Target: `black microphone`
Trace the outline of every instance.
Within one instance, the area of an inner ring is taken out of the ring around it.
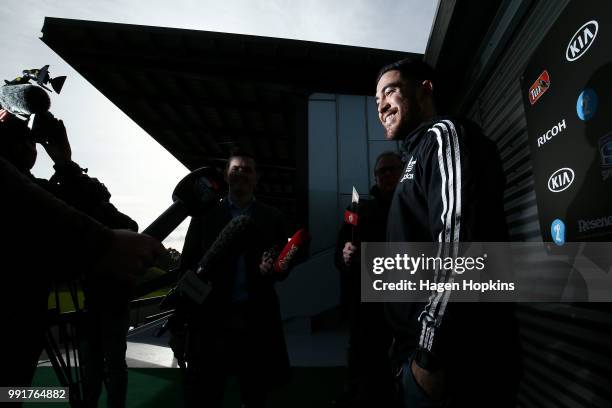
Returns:
[[[254,222],[250,216],[244,215],[240,215],[232,219],[221,231],[216,239],[198,263],[198,274],[204,271],[220,259],[229,255],[234,255],[243,252],[254,230],[255,226]]]
[[[168,208],[142,232],[155,238],[161,242],[189,216],[201,215],[206,213],[218,203],[226,191],[226,185],[222,177],[216,169],[209,167],[204,167],[195,170],[183,178],[178,184],[173,192],[172,196],[173,204]]]
[[[9,112],[16,115],[27,116],[34,114],[46,113],[49,110],[51,102],[48,93],[41,87],[29,84],[23,84],[19,85],[6,85],[0,87],[0,105]]]

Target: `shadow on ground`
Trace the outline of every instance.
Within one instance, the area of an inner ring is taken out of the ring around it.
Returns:
[[[305,367],[301,368],[293,368],[293,381],[283,389],[270,394],[268,408],[326,408],[335,395],[341,390],[345,369],[341,367]],[[181,387],[180,370],[171,368],[129,368],[128,408],[183,407],[183,397]],[[52,368],[48,367],[41,367],[36,371],[33,386],[59,386]],[[232,381],[227,386],[224,408],[240,407],[238,384]],[[23,406],[31,408],[40,408],[47,405],[53,407],[68,406],[68,404],[52,404],[30,403]],[[99,403],[100,407],[107,406],[104,393]]]

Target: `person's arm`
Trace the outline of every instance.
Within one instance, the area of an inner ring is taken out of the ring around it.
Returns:
[[[465,223],[462,216],[463,209],[471,198],[466,196],[468,179],[465,165],[468,158],[464,148],[462,128],[449,121],[444,121],[433,126],[427,134],[427,142],[420,157],[422,172],[420,179],[422,189],[427,196],[430,231],[434,241],[438,243],[438,257],[458,257],[459,243],[465,235]],[[451,290],[435,292],[430,295],[428,302],[419,316],[421,327],[419,346],[412,369],[416,379],[431,397],[439,397],[443,394],[445,377],[442,352],[449,342],[444,333],[446,314],[450,306]],[[435,271],[437,282],[450,282],[454,279],[452,271],[441,269]]]
[[[106,186],[97,179],[87,176],[87,169],[83,169],[76,163],[71,161],[60,164],[53,165],[55,172],[49,182],[57,189],[60,199],[66,197],[66,201],[74,201],[76,204],[93,208],[101,202],[109,202],[111,195]],[[80,192],[80,196],[76,194]]]
[[[17,240],[16,244],[31,249],[34,257],[38,248],[45,253],[57,253],[59,259],[48,259],[49,267],[55,271],[58,278],[75,277],[77,273],[88,268],[101,257],[105,250],[111,246],[112,231],[90,218],[68,206],[60,200],[36,185],[17,171],[13,166],[3,159],[0,159],[0,188],[3,193],[3,209],[0,213],[2,218],[3,232],[8,239]],[[70,256],[60,256],[65,254]]]
[[[71,148],[63,121],[55,118],[51,114],[38,119],[36,128],[32,131],[35,135],[53,162],[55,172],[50,181],[53,193],[63,200],[83,211],[89,208],[81,208],[89,201],[96,203],[110,200],[110,194],[104,185],[97,180],[89,177],[85,174],[87,170],[82,168],[72,160]],[[85,196],[78,200],[79,196]]]
[[[14,248],[17,253],[27,253],[29,257],[21,260],[23,270],[35,275],[25,279],[63,280],[75,278],[83,273],[87,273],[124,278],[131,274],[139,272],[163,252],[163,246],[151,237],[127,231],[114,231],[102,225],[93,219],[69,206],[35,184],[4,159],[0,157],[0,189],[3,193],[3,203],[0,219],[5,236],[9,242],[7,249]]]
[[[54,163],[55,172],[49,182],[49,188],[56,196],[72,206],[92,217],[106,226],[115,229],[126,229],[134,231],[139,230],[136,222],[128,216],[120,212],[110,201],[111,195],[106,186],[97,179],[87,176],[87,170],[82,168],[72,160],[71,148],[63,121],[48,116],[36,130],[46,136],[40,138],[40,142]]]
[[[63,200],[68,204],[84,212],[104,225],[114,229],[126,229],[134,231],[138,231],[138,224],[131,218],[117,209],[110,201],[111,195],[105,185],[95,178],[89,177],[80,166],[72,161],[62,165],[54,165],[56,172],[50,180],[52,190],[57,197]]]
[[[346,253],[347,247],[347,243],[351,245],[350,249],[354,249],[353,253],[358,250],[352,246],[351,242],[351,228],[353,227],[346,223],[343,223],[339,231],[338,236],[336,243],[334,257],[334,262],[337,269],[342,273],[347,273],[351,269],[349,264],[346,263],[347,258]]]

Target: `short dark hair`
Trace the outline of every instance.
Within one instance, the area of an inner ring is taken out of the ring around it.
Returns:
[[[384,66],[379,72],[376,81],[377,85],[384,73],[395,70],[399,71],[402,78],[408,80],[419,81],[430,80],[435,83],[437,79],[435,71],[432,67],[421,59],[413,58],[407,58]]]
[[[255,156],[250,150],[239,147],[236,147],[231,150],[229,155],[228,158],[225,170],[227,171],[229,169],[230,163],[233,158],[239,157],[252,159],[255,166],[255,171],[257,171],[257,161]]]

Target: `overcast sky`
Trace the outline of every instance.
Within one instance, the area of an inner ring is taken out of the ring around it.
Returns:
[[[74,161],[89,170],[89,174],[100,179],[112,193],[111,201],[122,211],[134,218],[142,229],[157,217],[171,202],[170,194],[177,183],[188,170],[44,44],[39,39],[45,16],[225,32],[315,41],[423,53],[426,47],[437,4],[437,0],[216,0],[152,0],[146,1],[104,0],[2,0],[0,8],[0,79],[14,79],[24,69],[39,68],[49,63],[52,76],[68,75],[62,94],[52,96],[52,113],[64,120],[72,147]],[[53,172],[52,163],[39,145],[39,159],[32,173],[39,177],[49,177]],[[166,245],[181,250],[186,227],[185,223],[165,241]]]

